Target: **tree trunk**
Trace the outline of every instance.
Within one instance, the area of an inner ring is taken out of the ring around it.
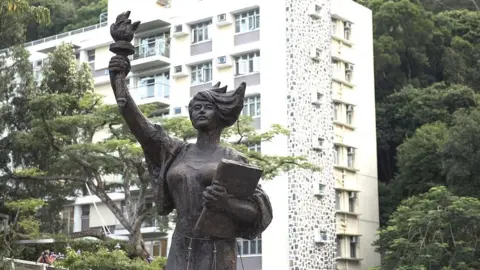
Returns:
[[[139,256],[144,259],[148,257],[150,255],[148,251],[146,249],[143,242],[143,237],[141,233],[140,227],[136,227],[133,231],[130,231],[129,243],[134,249],[135,254],[133,255]]]

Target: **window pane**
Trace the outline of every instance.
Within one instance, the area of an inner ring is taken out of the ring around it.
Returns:
[[[262,240],[260,239],[258,239],[258,254],[262,254]]]
[[[255,116],[255,110],[256,112],[255,108],[255,104],[253,103],[252,103],[250,105],[249,111],[251,116]]]
[[[196,32],[198,33],[198,37],[197,41],[202,41],[203,39],[203,29],[200,29]]]
[[[257,245],[256,247],[257,242],[255,240],[251,240],[253,241],[250,241],[250,254],[257,254]]]
[[[242,254],[246,255],[250,254],[249,251],[249,244],[248,242],[250,241],[246,240],[243,240],[242,249]]]

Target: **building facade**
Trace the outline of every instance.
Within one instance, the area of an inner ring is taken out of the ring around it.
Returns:
[[[132,68],[129,77],[130,91],[138,104],[155,103],[162,105],[164,115],[188,115],[187,105],[192,96],[220,81],[232,89],[244,81],[248,84],[243,114],[253,116],[255,127],[260,131],[267,131],[272,124],[279,124],[291,130],[290,137],[280,136],[263,145],[252,146],[252,150],[274,155],[308,156],[309,160],[323,169],[319,172],[296,169],[262,184],[273,204],[274,220],[268,229],[258,238],[252,241],[239,239],[239,270],[243,262],[244,269],[366,269],[380,264],[380,257],[371,246],[378,226],[378,206],[373,58],[372,15],[368,9],[350,0],[286,0],[282,1],[252,0],[238,1],[202,0],[145,0],[132,3],[120,0],[109,0],[108,19],[96,25],[27,44],[37,76],[41,78],[42,59],[62,42],[72,43],[76,49],[78,61],[91,64],[96,91],[104,95],[106,103],[116,103],[109,82],[108,63],[112,55],[108,47],[112,42],[108,26],[114,22],[117,14],[131,9],[131,21],[142,20],[134,40],[136,52],[131,61]],[[75,232],[106,225],[116,235],[127,235],[114,216],[96,196],[82,196],[65,209],[63,216],[69,223],[68,231]],[[142,230],[148,248],[154,256],[167,256],[170,237],[161,236],[153,220],[146,223]],[[122,193],[111,193],[111,197],[121,205],[123,198]]]

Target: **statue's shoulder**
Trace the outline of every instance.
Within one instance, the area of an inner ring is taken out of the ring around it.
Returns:
[[[244,154],[230,147],[225,147],[225,155],[227,159],[229,159],[245,163],[248,163],[248,160]]]

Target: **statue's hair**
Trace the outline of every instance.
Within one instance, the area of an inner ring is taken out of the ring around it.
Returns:
[[[188,107],[190,116],[191,118],[193,107],[196,101],[205,101],[209,102],[214,105],[219,116],[223,122],[225,128],[233,125],[237,121],[240,114],[243,108],[244,104],[244,100],[246,85],[245,81],[241,83],[236,90],[227,92],[227,86],[220,87],[220,81],[211,88],[211,89],[198,92],[191,100]]]

